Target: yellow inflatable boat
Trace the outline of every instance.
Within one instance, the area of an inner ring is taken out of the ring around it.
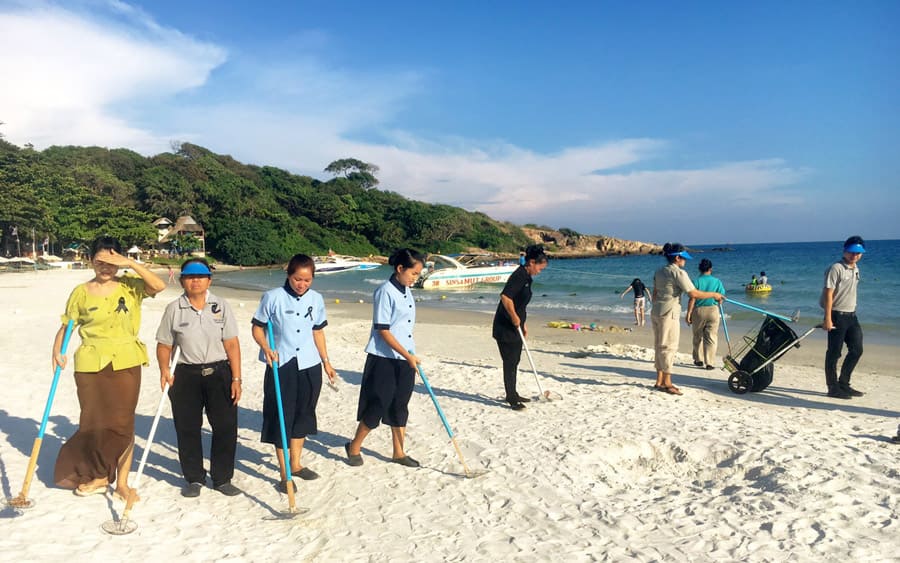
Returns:
[[[753,294],[764,294],[768,293],[772,291],[772,286],[768,284],[746,284],[745,289],[746,293]]]

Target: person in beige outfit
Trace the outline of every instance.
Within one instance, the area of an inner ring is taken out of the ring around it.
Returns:
[[[720,314],[717,302],[713,299],[698,299],[690,297],[686,318],[686,323],[692,326],[693,334],[693,345],[692,352],[694,365],[710,370],[714,369],[717,349],[717,335],[720,322]],[[725,295],[725,290],[721,281],[712,275],[712,261],[704,258],[699,265],[700,276],[694,285],[699,291],[716,292]]]
[[[654,335],[654,362],[657,373],[655,389],[676,395],[682,395],[680,389],[671,383],[671,372],[678,346],[680,334],[681,296],[686,292],[691,298],[702,299],[711,298],[720,303],[725,297],[719,292],[698,291],[683,268],[687,260],[692,258],[680,243],[666,243],[662,249],[667,261],[667,265],[657,270],[654,276],[653,303],[651,318]]]

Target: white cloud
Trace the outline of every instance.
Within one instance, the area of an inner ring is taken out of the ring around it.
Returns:
[[[165,150],[167,140],[126,121],[117,111],[132,104],[165,98],[204,84],[213,68],[225,61],[225,52],[219,47],[190,39],[178,32],[162,29],[132,9],[128,23],[117,23],[92,18],[48,4],[41,4],[33,9],[13,9],[0,14],[0,76],[4,76],[4,85],[0,92],[0,105],[5,134],[14,142],[30,142],[38,146],[53,144],[102,144],[127,146],[140,150]],[[119,12],[125,12],[126,5],[116,3]]]
[[[422,92],[428,76],[414,71],[348,72],[325,65],[308,53],[293,53],[290,60],[275,60],[250,53],[232,52],[226,65],[226,50],[163,27],[134,7],[114,0],[105,3],[106,10],[79,13],[49,4],[0,12],[0,74],[5,78],[0,98],[4,134],[14,143],[124,146],[147,154],[167,151],[171,140],[191,141],[250,163],[279,166],[318,177],[333,159],[350,156],[379,164],[382,186],[415,199],[456,205],[501,219],[571,227],[584,232],[605,232],[633,238],[662,239],[666,235],[647,230],[647,224],[665,226],[680,214],[688,217],[703,206],[752,214],[757,210],[799,206],[803,198],[787,188],[811,174],[777,159],[719,163],[713,166],[673,170],[662,169],[658,163],[678,149],[669,140],[649,138],[620,139],[541,154],[502,140],[487,141],[453,137],[424,138],[392,126],[408,98]]]

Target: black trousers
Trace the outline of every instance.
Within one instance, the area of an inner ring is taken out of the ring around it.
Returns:
[[[518,402],[518,394],[516,390],[518,363],[520,362],[522,349],[523,348],[521,340],[512,342],[508,342],[497,340],[499,350],[503,365],[503,375],[506,401],[512,403]]]
[[[237,408],[231,397],[231,369],[227,360],[206,366],[181,364],[175,367],[175,382],[169,391],[177,439],[179,459],[184,477],[188,483],[204,483],[206,478],[203,462],[201,431],[204,410],[212,430],[212,438],[210,456],[210,474],[214,487],[231,481],[234,473],[237,433]],[[205,376],[201,372],[206,367],[213,367],[213,373]]]
[[[852,373],[863,353],[863,333],[857,317],[855,313],[845,313],[833,311],[832,315],[833,329],[828,332],[825,365],[826,382],[829,391],[849,386]],[[838,378],[837,364],[842,352],[842,347],[846,343],[848,351],[840,370],[840,375]]]

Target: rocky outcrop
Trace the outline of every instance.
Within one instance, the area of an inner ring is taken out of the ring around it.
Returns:
[[[524,227],[523,232],[536,243],[544,244],[546,252],[554,258],[570,258],[631,255],[661,254],[662,246],[658,244],[638,241],[632,241],[613,237],[573,234],[565,234],[560,231],[546,230]]]

